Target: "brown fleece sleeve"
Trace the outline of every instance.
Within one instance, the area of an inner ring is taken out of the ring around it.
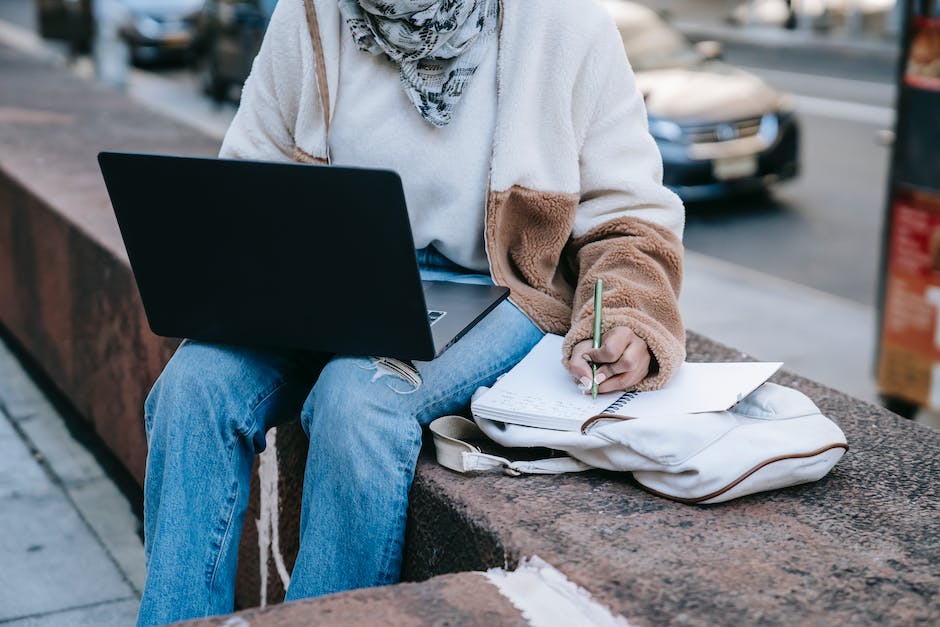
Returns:
[[[579,278],[573,301],[571,327],[565,338],[562,354],[570,360],[572,347],[579,342],[593,337],[593,293],[596,279],[601,278],[604,284],[603,301],[603,332],[620,325],[628,327],[647,343],[653,359],[648,376],[636,386],[636,390],[649,390],[661,388],[676,371],[685,358],[685,333],[678,305],[682,271],[682,244],[676,235],[667,228],[633,217],[623,217],[601,224],[567,245]]]

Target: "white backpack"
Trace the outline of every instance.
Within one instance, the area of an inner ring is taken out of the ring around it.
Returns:
[[[596,468],[631,472],[638,483],[655,494],[686,503],[707,504],[716,503],[759,492],[815,481],[826,475],[849,448],[844,433],[801,392],[767,382],[728,411],[629,419],[601,417],[587,421],[580,432],[542,429],[475,418],[477,424],[459,416],[444,416],[431,423],[438,461],[446,467],[461,472],[501,469],[508,474],[555,474]],[[504,447],[544,447],[566,452],[569,456],[530,461],[513,461],[501,456],[484,453],[481,448],[467,441],[484,435]]]

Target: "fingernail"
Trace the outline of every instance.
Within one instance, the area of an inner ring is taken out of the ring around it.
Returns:
[[[598,385],[602,383],[606,380],[607,377],[604,374],[600,373],[595,375],[595,380]]]
[[[591,379],[586,376],[583,376],[579,379],[580,383],[580,389],[585,390],[591,388],[592,384]]]
[[[588,363],[592,363],[592,361],[591,357],[587,354],[586,353],[581,355],[581,358],[588,362]]]

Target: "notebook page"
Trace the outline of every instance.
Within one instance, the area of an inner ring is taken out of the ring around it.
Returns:
[[[561,362],[562,336],[547,334],[518,365],[505,375],[487,392],[474,403],[474,408],[502,415],[509,422],[511,414],[547,416],[564,420],[571,420],[575,429],[587,419],[601,412],[619,398],[619,393],[600,394],[596,400],[581,391]]]
[[[782,362],[713,363],[683,363],[668,384],[662,390],[646,392],[616,392],[599,394],[597,400],[581,391],[561,363],[562,336],[547,334],[525,358],[473,404],[474,412],[496,420],[512,422],[514,416],[548,417],[570,423],[569,428],[576,429],[588,418],[605,413],[639,418],[652,416],[726,410],[758,387],[782,366]]]
[[[606,413],[639,418],[652,416],[721,411],[728,409],[760,386],[782,366],[782,362],[700,363],[682,363],[676,374],[661,390],[626,394],[612,407],[607,408]]]

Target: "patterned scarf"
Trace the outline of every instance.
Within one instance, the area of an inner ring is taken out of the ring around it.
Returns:
[[[375,55],[384,53],[399,66],[401,81],[407,95],[423,117],[434,126],[442,127],[450,122],[455,105],[485,55],[490,36],[497,30],[499,0],[338,0],[339,8],[360,50]]]

